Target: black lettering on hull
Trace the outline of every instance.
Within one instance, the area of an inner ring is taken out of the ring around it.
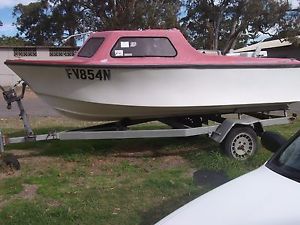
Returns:
[[[68,79],[90,80],[109,81],[111,80],[111,70],[109,69],[90,69],[72,68],[66,68],[65,70]]]

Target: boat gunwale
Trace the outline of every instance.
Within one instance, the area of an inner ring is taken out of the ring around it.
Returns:
[[[170,69],[174,68],[183,69],[188,69],[192,68],[199,69],[252,69],[275,68],[300,68],[300,63],[275,64],[79,64],[56,62],[35,62],[15,60],[8,60],[3,63],[9,65],[17,65],[32,66],[55,67],[64,67],[87,68],[108,68],[115,69],[113,68],[127,69],[125,68],[132,69],[136,68],[141,69],[141,68],[146,69],[158,69],[165,68]]]

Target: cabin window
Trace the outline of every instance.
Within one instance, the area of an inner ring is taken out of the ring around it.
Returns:
[[[13,48],[15,58],[16,57],[30,57],[30,56],[32,57],[37,56],[37,49],[34,47],[17,47]]]
[[[100,47],[104,41],[104,38],[90,38],[87,42],[81,49],[78,54],[79,57],[87,57],[89,58],[93,56],[97,51]]]
[[[178,54],[176,50],[168,38],[162,37],[124,37],[119,39],[113,48],[111,52],[111,56],[116,58],[121,57],[174,57]]]

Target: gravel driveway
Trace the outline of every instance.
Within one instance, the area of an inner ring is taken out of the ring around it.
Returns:
[[[27,89],[23,100],[23,104],[26,111],[28,115],[39,116],[59,116],[59,114],[54,110],[46,103],[34,94],[31,90]],[[2,96],[0,96],[0,116],[1,118],[12,117],[16,117],[19,115],[19,111],[16,103],[12,103],[12,109],[10,110],[7,109],[7,105]]]

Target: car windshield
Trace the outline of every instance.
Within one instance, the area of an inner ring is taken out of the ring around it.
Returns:
[[[274,158],[266,165],[269,165],[270,169],[272,169],[281,174],[285,176],[295,180],[300,181],[300,135],[297,135],[297,137],[293,139],[287,147],[274,156]]]

